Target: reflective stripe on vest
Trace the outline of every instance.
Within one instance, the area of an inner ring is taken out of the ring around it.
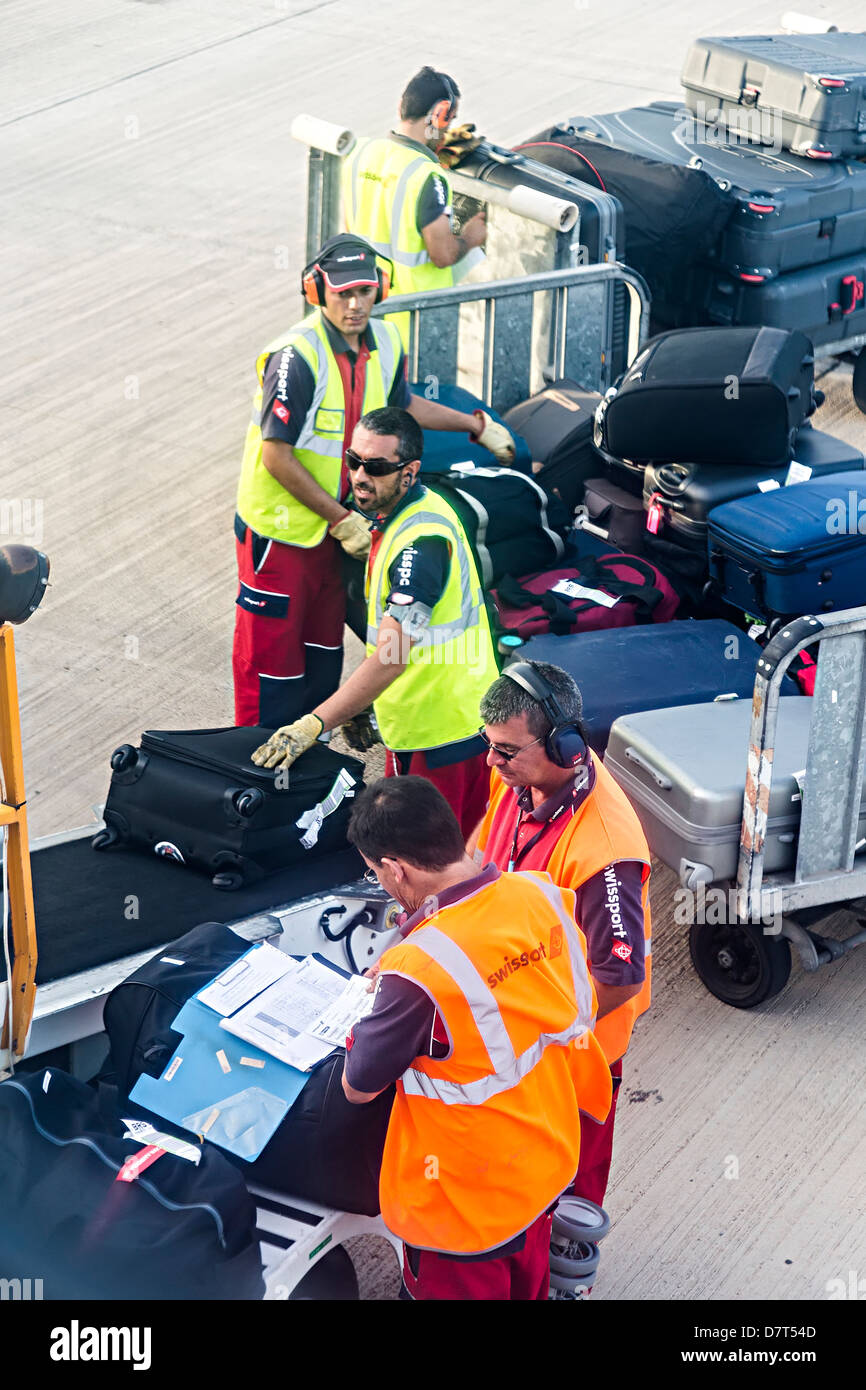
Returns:
[[[461,598],[461,616],[449,622],[432,623],[424,630],[432,645],[439,645],[459,635],[474,624],[483,605],[483,599],[473,604],[471,596],[471,582],[468,547],[457,527],[441,514],[436,512],[413,512],[411,517],[412,525],[433,525],[446,528],[451,532],[453,552],[458,557]],[[378,630],[385,613],[385,592],[390,587],[387,582],[387,567],[382,553],[386,548],[381,545],[370,588],[370,598],[375,604],[372,622],[368,622],[367,641],[371,648],[375,648],[378,638]],[[406,545],[405,538],[399,545],[389,547],[389,552],[404,549]],[[389,553],[389,559],[395,556]]]
[[[464,951],[438,928],[421,926],[409,935],[411,944],[420,948],[448,974],[463,994],[488,1053],[494,1074],[463,1085],[434,1077],[413,1068],[408,1069],[401,1078],[406,1094],[441,1101],[446,1104],[482,1105],[493,1096],[514,1087],[537,1065],[547,1045],[564,1046],[593,1029],[592,994],[584,956],[573,920],[564,910],[561,893],[552,882],[527,874],[541,890],[560,920],[568,950],[578,1012],[573,1023],[557,1033],[540,1035],[536,1042],[517,1058],[494,995]]]
[[[327,338],[319,310],[263,349],[256,362],[258,384],[246,439],[236,508],[243,521],[259,534],[306,549],[321,543],[329,523],[295,498],[264,468],[261,432],[264,370],[270,355],[289,350],[297,352],[310,369],[314,382],[313,397],[292,450],[297,458],[329,496],[339,497],[345,429],[345,396],[339,368]],[[402,345],[395,326],[375,320],[370,324],[376,347],[366,364],[363,412],[385,405],[395,380]]]

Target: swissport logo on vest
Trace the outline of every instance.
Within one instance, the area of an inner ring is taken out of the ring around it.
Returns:
[[[555,959],[561,954],[563,946],[563,935],[562,926],[558,923],[552,927],[547,948],[542,941],[532,950],[513,957],[503,957],[503,963],[498,969],[488,975],[487,982],[491,989],[494,989],[511,975],[523,967],[534,966],[544,959]]]

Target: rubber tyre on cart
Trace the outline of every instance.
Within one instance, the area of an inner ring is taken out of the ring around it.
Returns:
[[[311,1270],[293,1289],[288,1301],[357,1301],[359,1297],[359,1286],[353,1262],[344,1247],[338,1246],[320,1259]]]
[[[746,921],[720,924],[692,923],[689,935],[689,949],[694,968],[706,988],[721,1001],[733,1007],[745,1009],[754,1007],[772,998],[782,990],[789,977],[791,964],[790,946],[786,937],[765,935],[761,926]]]

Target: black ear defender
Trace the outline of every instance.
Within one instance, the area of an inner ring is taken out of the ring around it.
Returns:
[[[545,679],[528,662],[515,662],[503,669],[502,675],[508,677],[537,700],[551,725],[551,729],[545,740],[545,750],[550,761],[563,768],[575,768],[585,763],[587,755],[587,746],[574,720],[567,718],[559,704],[553,689]]]

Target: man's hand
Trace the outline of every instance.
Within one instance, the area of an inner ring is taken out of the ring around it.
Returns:
[[[329,528],[329,534],[336,539],[345,551],[354,558],[363,559],[369,554],[371,543],[370,523],[354,511],[348,511],[346,515]]]
[[[466,221],[460,232],[460,238],[468,250],[485,245],[487,233],[487,225],[483,208]]]
[[[475,134],[476,126],[472,123],[464,123],[457,126],[452,127],[445,131],[443,138],[436,151],[439,162],[446,168],[456,167],[467,155],[476,149],[481,142],[482,137]]]
[[[379,732],[372,723],[371,710],[366,708],[342,725],[341,730],[342,735],[349,747],[360,752],[367,752],[376,744],[382,742]]]
[[[277,729],[266,742],[253,752],[251,759],[256,765],[268,768],[289,767],[316,742],[324,727],[323,721],[315,714],[306,714],[292,724]]]
[[[491,452],[499,464],[506,467],[513,465],[515,458],[515,449],[513,440],[507,429],[493,420],[487,413],[477,409],[473,414],[479,426],[470,438]]]

